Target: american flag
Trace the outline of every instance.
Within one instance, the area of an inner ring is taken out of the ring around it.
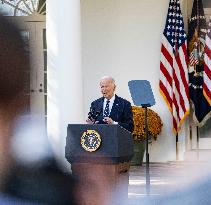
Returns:
[[[204,65],[204,74],[203,89],[203,93],[209,104],[211,107],[211,15],[210,18],[208,26],[206,38],[205,45]]]
[[[189,113],[190,106],[189,103],[188,78],[187,59],[187,41],[186,34],[184,30],[184,24],[180,6],[179,0],[170,0],[169,5],[165,28],[162,36],[160,68],[160,80],[159,85],[161,94],[164,98],[168,106],[173,118],[173,129],[176,134],[179,131],[182,123],[185,118]]]

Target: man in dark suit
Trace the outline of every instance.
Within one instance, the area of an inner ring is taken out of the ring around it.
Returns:
[[[130,102],[116,95],[115,94],[115,87],[116,89],[115,81],[112,77],[106,76],[102,78],[101,79],[100,83],[101,91],[103,97],[100,98],[92,102],[91,104],[89,116],[86,123],[110,124],[118,124],[126,129],[131,132],[133,131],[134,125],[133,120],[133,116]]]

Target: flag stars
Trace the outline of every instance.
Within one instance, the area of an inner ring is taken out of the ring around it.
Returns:
[[[166,23],[166,28],[165,26],[164,34],[168,40],[170,44],[171,44],[173,49],[176,49],[186,40],[186,36],[184,34],[184,25],[182,16],[179,4],[179,1],[175,2],[175,0],[172,0],[173,4],[170,4],[169,7]],[[175,48],[175,44],[177,45]],[[174,48],[173,47],[174,45]]]
[[[198,20],[196,19],[202,19],[202,20],[206,19],[205,16],[201,15],[200,16],[196,15],[192,17],[191,16],[190,21]]]

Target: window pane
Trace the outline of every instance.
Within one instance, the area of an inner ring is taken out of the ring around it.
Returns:
[[[47,73],[45,71],[44,76],[44,92],[46,95],[47,91]]]
[[[200,138],[211,138],[211,133],[210,135],[211,131],[211,118],[210,118],[203,127],[199,128],[199,134]]]
[[[38,13],[42,15],[45,15],[46,13],[46,0],[32,0],[28,1],[24,0],[1,0],[0,3],[0,12],[3,13],[4,16],[27,16],[34,13]]]

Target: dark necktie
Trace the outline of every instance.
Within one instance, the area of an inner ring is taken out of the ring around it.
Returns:
[[[104,111],[104,117],[108,117],[109,115],[109,102],[111,101],[107,100],[106,105]]]

